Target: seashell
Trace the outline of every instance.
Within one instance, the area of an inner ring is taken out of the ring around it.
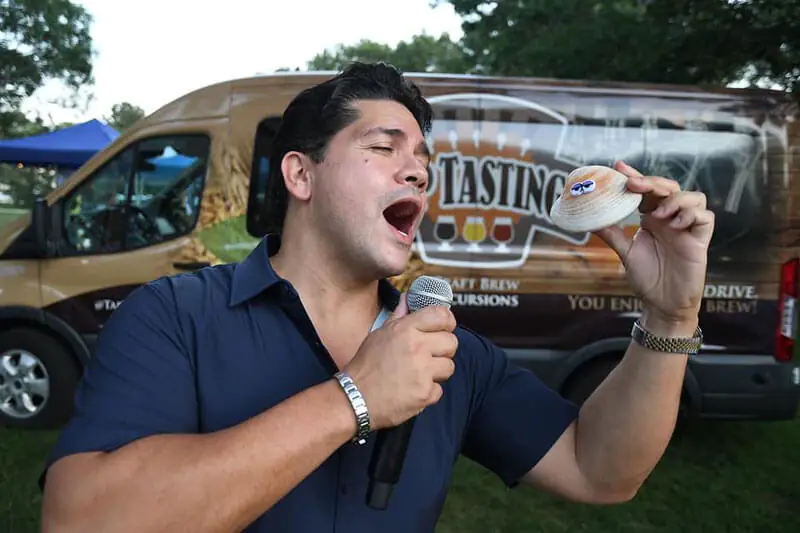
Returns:
[[[598,165],[575,168],[567,178],[564,192],[554,203],[550,212],[550,217],[553,223],[566,231],[591,232],[619,223],[633,213],[639,206],[642,200],[642,194],[632,192],[626,189],[627,177],[615,169]]]

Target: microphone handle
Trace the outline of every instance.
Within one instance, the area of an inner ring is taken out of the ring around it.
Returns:
[[[416,416],[398,426],[377,431],[375,445],[369,466],[369,482],[367,496],[367,506],[377,510],[386,510],[394,487],[398,483]]]

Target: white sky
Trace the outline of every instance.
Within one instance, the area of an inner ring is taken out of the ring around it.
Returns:
[[[423,31],[437,36],[447,31],[454,40],[461,37],[461,20],[447,3],[432,10],[428,0],[142,0],[124,3],[106,0],[73,0],[87,8],[94,18],[91,32],[96,52],[94,63],[94,99],[86,112],[62,110],[48,102],[63,95],[61,88],[54,85],[42,89],[26,102],[25,110],[30,113],[39,113],[45,121],[83,121],[108,115],[113,104],[126,101],[144,108],[147,113],[188,92],[209,84],[233,78],[272,72],[280,67],[301,68],[318,52],[341,43],[352,44],[364,38],[393,45]]]

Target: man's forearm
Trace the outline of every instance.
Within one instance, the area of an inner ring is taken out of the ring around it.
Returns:
[[[632,341],[621,362],[581,408],[576,435],[577,459],[581,471],[597,490],[605,494],[616,494],[626,497],[635,493],[651,472],[664,453],[675,427],[686,368],[688,354],[655,353]],[[656,335],[692,337],[698,322],[670,323],[643,316],[643,326]]]
[[[207,435],[165,435],[145,438],[111,453],[85,458],[93,465],[87,470],[87,464],[78,465],[79,457],[67,458],[62,465],[56,464],[49,474],[42,519],[44,532],[101,531],[106,533],[188,531],[203,533],[239,531],[271,507],[314,470],[355,433],[355,420],[347,399],[334,380],[300,393],[262,414],[233,428]],[[84,479],[67,479],[79,471]]]

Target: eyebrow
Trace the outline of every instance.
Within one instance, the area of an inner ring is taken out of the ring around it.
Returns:
[[[404,130],[397,128],[389,128],[379,126],[368,129],[361,137],[366,137],[377,134],[387,135],[394,138],[407,139],[407,135]],[[416,151],[425,156],[429,165],[432,158],[431,153],[425,140],[422,140],[417,146]]]

